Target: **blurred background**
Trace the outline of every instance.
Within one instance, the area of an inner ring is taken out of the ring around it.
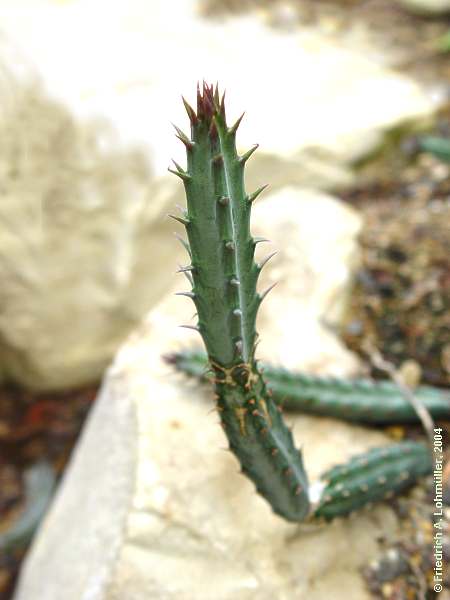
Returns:
[[[413,385],[419,382],[448,388],[450,371],[450,124],[450,1],[444,0],[140,0],[0,0],[0,599],[9,600],[28,544],[50,500],[98,390],[103,374],[123,342],[173,287],[179,252],[166,214],[185,201],[179,185],[166,171],[172,157],[183,163],[183,149],[174,137],[171,122],[187,128],[180,95],[194,102],[197,81],[217,81],[227,92],[230,121],[247,111],[238,139],[243,151],[256,141],[260,146],[246,173],[249,190],[269,181],[275,201],[265,218],[268,224],[288,205],[293,212],[302,190],[327,198],[345,211],[336,213],[336,227],[349,227],[357,237],[357,249],[345,253],[345,273],[332,260],[333,248],[320,252],[320,230],[335,230],[334,213],[313,216],[314,208],[303,207],[311,216],[311,270],[316,286],[307,308],[366,376],[387,377],[372,358],[376,351]],[[396,583],[398,595],[372,581],[373,597],[411,598],[415,583]],[[320,362],[307,341],[298,351],[305,369],[315,371]],[[327,282],[337,279],[338,296],[330,305]],[[327,362],[330,372],[341,374],[338,362]]]

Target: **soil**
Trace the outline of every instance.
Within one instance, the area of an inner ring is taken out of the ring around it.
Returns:
[[[450,15],[441,15],[427,18],[408,11],[393,0],[200,0],[201,13],[206,17],[220,21],[235,14],[246,14],[261,17],[269,26],[288,32],[295,32],[296,28],[309,28],[323,33],[331,39],[336,38],[341,45],[349,47],[356,46],[360,51],[365,44],[372,58],[384,62],[388,59],[390,66],[420,74],[428,81],[439,80],[446,81],[450,72],[450,64],[447,56],[442,50],[445,46],[444,39],[450,27]]]
[[[364,226],[360,241],[362,250],[362,262],[357,274],[342,335],[349,347],[367,359],[370,355],[370,347],[375,348],[398,369],[415,367],[421,382],[438,386],[448,386],[450,382],[450,175],[448,166],[427,155],[422,155],[416,162],[396,175],[395,179],[380,181],[368,187],[349,191],[344,196],[345,200],[357,207],[364,217]],[[374,366],[371,375],[380,375]]]

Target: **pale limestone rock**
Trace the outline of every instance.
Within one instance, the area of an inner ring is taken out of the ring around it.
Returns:
[[[397,0],[398,3],[415,12],[418,12],[424,14],[435,15],[443,13],[446,13],[450,11],[450,0]]]
[[[183,378],[162,362],[161,355],[193,342],[193,333],[176,327],[190,318],[192,310],[185,298],[170,295],[150,313],[144,326],[122,347],[113,366],[109,369],[100,395],[53,506],[27,558],[14,600],[179,600],[324,600],[370,600],[358,569],[376,556],[379,535],[391,540],[398,531],[397,519],[391,509],[382,506],[321,528],[297,527],[275,516],[247,479],[240,475],[235,457],[222,449],[227,445],[211,404],[211,390]],[[352,210],[325,196],[291,189],[263,200],[255,211],[255,228],[269,235],[289,251],[280,253],[272,267],[282,279],[260,321],[262,358],[291,355],[291,363],[301,368],[314,363],[321,372],[354,370],[355,361],[325,335],[319,347],[309,336],[318,334],[319,325],[313,333],[308,323],[327,312],[343,288],[349,264],[336,275],[337,260],[329,261],[330,255],[347,260],[354,254],[358,220]],[[372,446],[388,442],[381,432],[322,418],[290,416],[297,444],[302,445],[310,478],[316,478],[324,469]],[[280,340],[280,330],[294,331]],[[299,348],[309,348],[308,360]],[[308,234],[309,244],[297,237]],[[325,224],[322,237],[319,224]],[[307,284],[298,283],[307,276]],[[284,277],[299,281],[285,282]],[[175,288],[182,289],[182,279]],[[281,309],[273,314],[274,305]]]
[[[416,82],[385,67],[397,57],[389,55],[390,49],[345,48],[336,34],[333,38],[308,24],[290,33],[276,31],[254,16],[230,18],[220,23],[200,17],[198,0],[178,0],[175,14],[173,5],[165,0],[129,0],[125,3],[108,3],[108,19],[102,19],[104,5],[86,0],[36,0],[16,0],[2,3],[0,17],[1,26],[34,59],[51,93],[62,99],[79,115],[101,115],[112,120],[125,140],[142,142],[150,149],[156,176],[164,175],[170,156],[182,157],[182,150],[167,126],[170,120],[184,126],[186,119],[179,97],[181,93],[193,100],[196,81],[204,79],[218,81],[227,89],[230,118],[239,116],[243,110],[249,111],[238,142],[244,148],[258,141],[261,150],[253,162],[273,160],[280,162],[274,169],[281,185],[296,184],[311,185],[308,175],[314,165],[306,165],[306,179],[302,179],[305,146],[327,149],[339,157],[356,157],[371,151],[380,141],[376,134],[405,120],[429,115],[434,109],[434,103]],[[98,43],[97,22],[102,22],[102,44]],[[29,18],[18,19],[25,9]],[[38,30],[33,26],[36,19],[41,23]],[[346,174],[336,174],[339,180]]]
[[[255,235],[270,237],[272,245],[262,244],[258,245],[258,256],[263,257],[276,249],[280,253],[269,262],[271,266],[263,271],[260,281],[262,290],[277,281],[276,291],[270,293],[262,306],[260,320],[262,326],[268,326],[277,340],[276,353],[262,338],[260,350],[273,357],[272,361],[291,367],[300,364],[309,372],[326,371],[335,375],[340,375],[347,371],[352,360],[352,355],[344,349],[330,329],[340,322],[345,306],[353,272],[358,263],[358,253],[354,241],[361,228],[361,218],[352,208],[336,202],[335,198],[322,192],[305,189],[285,188],[270,196],[265,202],[256,202],[253,211]]]
[[[177,261],[178,246],[171,235],[172,225],[164,217],[176,199],[175,189],[165,181],[155,181],[143,153],[132,149],[117,149],[112,131],[103,124],[79,125],[65,108],[52,100],[35,86],[17,85],[12,79],[2,87],[4,100],[0,104],[0,178],[1,182],[0,225],[0,370],[5,377],[32,388],[51,389],[78,385],[100,378],[119,345],[170,285],[173,275],[164,263]]]

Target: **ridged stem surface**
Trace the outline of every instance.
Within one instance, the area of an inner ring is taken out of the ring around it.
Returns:
[[[344,516],[370,503],[390,498],[412,486],[419,478],[432,472],[433,464],[430,450],[426,445],[415,442],[401,442],[381,448],[376,448],[364,454],[352,458],[348,463],[333,468],[323,474],[322,479],[325,485],[322,493],[320,502],[314,513],[314,518],[329,520],[340,516]]]
[[[183,293],[194,301],[199,322],[195,328],[203,337],[208,359],[200,355],[171,359],[179,367],[196,376],[203,376],[207,370],[211,373],[215,386],[218,413],[231,450],[239,460],[242,472],[254,482],[259,493],[268,501],[275,512],[290,521],[301,521],[308,517],[329,519],[347,514],[371,501],[380,500],[409,486],[431,470],[431,456],[426,446],[412,442],[405,442],[385,448],[375,449],[325,473],[318,504],[311,516],[308,481],[300,452],[295,448],[291,431],[287,428],[258,368],[254,355],[257,336],[255,326],[257,311],[267,291],[261,295],[257,293],[257,282],[262,266],[255,263],[254,254],[257,241],[250,233],[251,204],[263,188],[250,195],[246,194],[244,186],[244,165],[256,148],[239,157],[236,150],[235,137],[240,118],[232,128],[226,125],[224,98],[220,100],[218,91],[204,84],[202,93],[198,92],[196,112],[185,102],[191,126],[191,136],[176,128],[177,136],[185,144],[187,155],[187,170],[176,164],[174,172],[184,182],[188,210],[175,218],[185,226],[189,242],[183,242],[192,262],[181,269],[191,284],[191,290]],[[277,402],[307,412],[375,422],[391,422],[395,420],[412,420],[413,410],[391,385],[327,380],[265,367]],[[428,389],[419,388],[419,392],[428,408],[442,409],[441,400]]]
[[[203,338],[215,383],[217,407],[230,449],[240,461],[242,472],[252,479],[261,495],[266,498],[276,513],[291,521],[302,521],[309,512],[308,483],[300,452],[295,448],[291,432],[284,423],[278,408],[270,398],[254,357],[256,335],[255,324],[257,311],[263,298],[256,290],[260,267],[254,262],[254,253],[257,242],[250,234],[251,204],[258,192],[248,197],[244,188],[244,166],[254,149],[240,157],[236,152],[235,137],[238,124],[229,128],[226,122],[224,100],[219,98],[218,90],[206,85],[198,95],[196,112],[185,102],[191,125],[191,137],[187,136],[177,129],[178,136],[184,143],[187,153],[187,170],[176,165],[175,173],[184,181],[188,211],[181,217],[175,217],[186,226],[191,264],[183,269],[192,283],[192,288],[187,294],[195,302],[198,318],[198,330]]]
[[[309,414],[333,417],[348,421],[378,424],[403,423],[419,423],[420,419],[410,402],[406,399],[396,384],[388,381],[376,382],[366,379],[347,380],[340,378],[315,376],[293,371],[263,363],[258,363],[268,385],[273,393],[273,400],[284,408]],[[450,419],[450,395],[447,391],[423,385],[413,390],[414,395],[423,405],[434,419]],[[179,370],[188,375],[203,380],[208,380],[208,364],[206,356],[202,351],[188,350],[171,355],[170,360]]]

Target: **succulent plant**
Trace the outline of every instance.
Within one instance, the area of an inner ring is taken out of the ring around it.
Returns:
[[[405,441],[380,448],[375,448],[368,452],[352,458],[347,464],[334,467],[326,472],[321,477],[322,486],[319,504],[314,510],[313,517],[319,519],[331,520],[336,517],[346,515],[370,503],[389,498],[413,485],[419,477],[426,475],[432,471],[432,459],[428,447],[422,443]]]
[[[368,379],[347,379],[318,376],[293,371],[261,362],[259,366],[273,395],[273,400],[285,409],[310,414],[327,416],[354,422],[378,424],[407,423],[419,423],[420,419],[411,403],[406,399],[396,384],[389,381],[375,381]],[[434,419],[450,419],[450,392],[422,384],[414,390],[414,395]],[[208,379],[208,363],[204,352],[197,350],[185,350],[166,357],[167,361],[175,365],[177,369],[189,376],[204,380]]]
[[[256,145],[240,157],[236,151],[235,137],[241,118],[230,128],[226,121],[224,97],[219,97],[218,89],[204,84],[202,91],[197,93],[197,112],[185,101],[191,128],[190,137],[177,128],[177,135],[185,145],[187,156],[187,170],[175,163],[174,173],[184,182],[188,210],[180,217],[174,217],[185,226],[188,240],[185,245],[190,257],[190,264],[182,268],[191,284],[191,290],[183,293],[194,301],[199,320],[196,327],[203,339],[214,378],[217,406],[223,428],[227,436],[230,449],[240,461],[242,471],[254,482],[259,493],[268,500],[275,512],[292,521],[302,521],[309,512],[308,483],[300,451],[295,448],[291,432],[286,426],[278,408],[271,398],[255,360],[256,331],[255,324],[258,308],[269,290],[261,294],[257,293],[257,281],[264,263],[258,264],[254,260],[255,246],[262,240],[251,236],[250,217],[252,203],[263,188],[247,195],[244,186],[244,166],[256,148]]]
[[[204,83],[202,90],[198,89],[196,111],[183,99],[190,122],[190,136],[175,127],[177,136],[185,146],[187,157],[187,169],[174,162],[175,169],[169,169],[183,181],[188,207],[180,216],[171,215],[186,228],[187,241],[181,240],[189,255],[190,263],[180,269],[191,283],[191,290],[179,293],[190,298],[195,304],[198,321],[196,326],[188,326],[200,333],[206,349],[208,363],[214,384],[217,410],[231,450],[240,462],[242,472],[254,482],[258,491],[270,504],[274,512],[290,521],[302,521],[311,517],[326,517],[346,513],[362,504],[360,495],[352,496],[352,502],[347,502],[344,509],[331,509],[327,500],[328,496],[335,498],[331,480],[321,492],[317,509],[312,508],[309,485],[301,452],[295,447],[292,434],[283,420],[280,407],[275,403],[255,359],[257,336],[255,327],[257,311],[270,288],[260,295],[257,290],[258,275],[270,257],[258,264],[254,259],[256,245],[263,240],[252,236],[250,230],[251,205],[265,187],[247,195],[244,185],[244,167],[257,145],[241,156],[237,153],[235,139],[242,116],[230,128],[226,121],[224,95],[220,98],[218,89]],[[378,498],[379,476],[386,478],[395,492],[395,466],[404,456],[401,451],[382,457],[384,450],[380,450],[375,461],[372,454],[367,455],[370,469],[359,469],[353,461],[347,466],[351,478],[336,482],[338,486],[342,483],[352,494],[355,483],[368,486],[368,498]],[[424,472],[423,455],[419,452],[408,465],[408,484]]]
[[[450,139],[441,137],[429,136],[425,136],[420,140],[419,144],[422,151],[431,153],[443,162],[448,163],[450,162]]]

